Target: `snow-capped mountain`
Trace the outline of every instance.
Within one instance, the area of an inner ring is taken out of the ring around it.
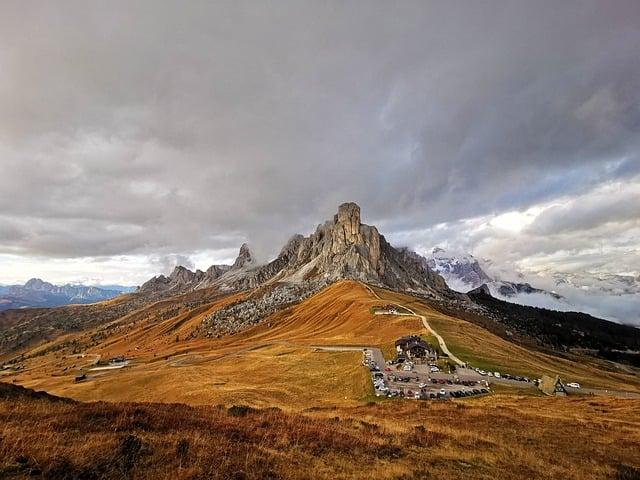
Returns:
[[[435,248],[432,253],[426,258],[428,267],[439,273],[445,280],[450,289],[464,293],[480,286],[483,284],[493,281],[481,267],[479,263],[472,255],[463,253],[455,254],[449,253],[441,248]]]
[[[441,248],[435,248],[430,255],[426,257],[427,266],[442,276],[451,290],[465,293],[486,284],[492,296],[514,303],[532,306],[542,306],[565,310],[569,307],[562,297],[556,293],[534,287],[528,283],[507,281],[488,274],[477,259],[473,255],[465,253],[454,253],[448,252]]]

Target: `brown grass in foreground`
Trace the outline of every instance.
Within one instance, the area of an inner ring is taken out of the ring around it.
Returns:
[[[207,479],[301,479],[306,478],[401,479],[455,478],[494,479],[640,479],[640,400],[600,399],[555,399],[496,395],[463,402],[385,402],[352,408],[316,409],[301,413],[289,413],[276,409],[255,410],[245,407],[188,406],[180,404],[80,403],[33,397],[21,388],[0,384],[0,478],[94,479]]]

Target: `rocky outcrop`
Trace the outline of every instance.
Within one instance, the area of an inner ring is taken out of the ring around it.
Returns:
[[[231,268],[234,269],[239,269],[246,268],[254,264],[254,259],[248,246],[245,242],[240,248],[239,254]]]
[[[279,284],[275,287],[254,293],[249,298],[238,301],[217,310],[204,318],[195,335],[200,335],[210,337],[217,337],[238,332],[258,323],[270,315],[290,305],[297,303],[314,294],[328,285],[327,281],[306,281],[295,284]]]
[[[194,289],[199,286],[203,287],[214,283],[223,274],[231,268],[225,265],[213,265],[205,272],[198,270],[193,272],[183,266],[177,266],[169,276],[161,275],[154,277],[142,285],[137,292],[147,294],[171,293],[176,294],[183,293]]]
[[[397,289],[436,295],[449,291],[444,280],[428,268],[424,262],[412,256],[408,251],[396,249],[389,244],[376,228],[362,223],[360,209],[356,203],[346,203],[339,206],[338,211],[333,219],[318,226],[313,234],[308,237],[296,235],[289,240],[276,259],[266,265],[251,268],[241,273],[231,271],[221,277],[218,283],[223,287],[229,289],[251,288],[264,283],[276,281],[294,283],[306,281],[334,281],[342,279],[353,279]]]

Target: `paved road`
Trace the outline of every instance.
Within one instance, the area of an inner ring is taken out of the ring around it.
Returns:
[[[460,366],[465,365],[465,362],[460,359],[449,350],[443,338],[429,324],[426,316],[418,314],[407,306],[398,303],[397,305],[411,313],[397,313],[398,316],[415,316],[420,318],[425,328],[436,338],[443,353],[444,353],[455,363]],[[378,294],[366,284],[362,284],[370,293],[378,299],[382,300]]]
[[[237,356],[250,351],[272,346],[283,345],[288,347],[340,352],[371,350],[380,367],[383,368],[385,364],[384,358],[379,348],[367,346],[349,345],[316,345],[298,344],[286,341],[275,341],[254,345],[234,351],[222,354],[203,355],[198,353],[186,353],[172,358],[168,365],[175,367],[182,367],[221,360],[230,357]]]

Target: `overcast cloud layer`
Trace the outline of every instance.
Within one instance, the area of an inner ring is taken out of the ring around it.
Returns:
[[[345,201],[358,201],[368,224],[376,224],[393,242],[426,251],[437,245],[457,247],[491,259],[497,266],[532,273],[576,271],[640,274],[640,3],[636,1],[386,2],[362,1],[340,2],[52,2],[4,1],[0,6],[0,283],[23,281],[36,274],[52,281],[135,284],[178,263],[199,267],[231,259],[240,243],[247,240],[264,260],[274,255],[293,232],[307,233]]]

